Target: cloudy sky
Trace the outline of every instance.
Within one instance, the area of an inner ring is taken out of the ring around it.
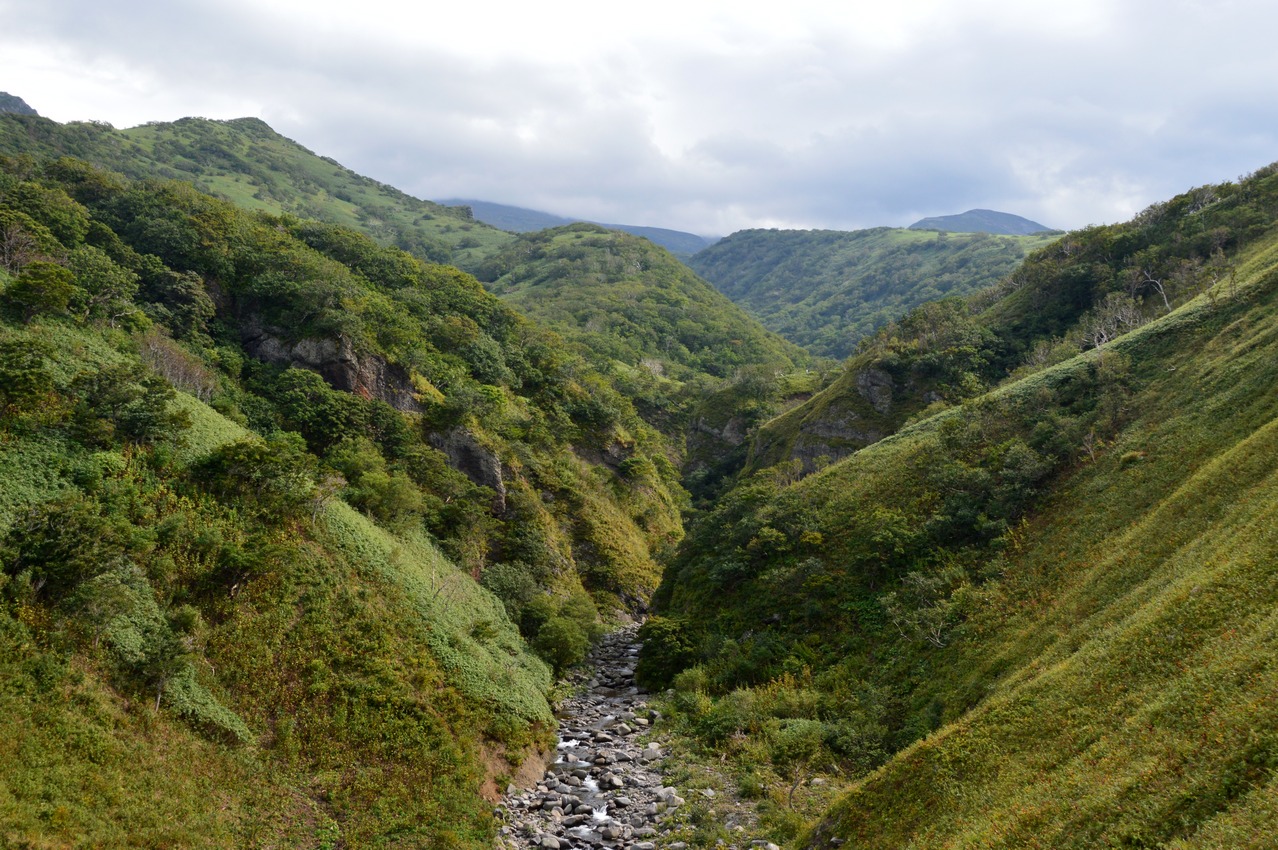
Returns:
[[[842,0],[717,0],[429,2],[298,0],[0,0],[0,90],[16,94],[55,121],[105,120],[119,127],[196,115],[214,118],[257,116],[314,151],[424,198],[474,197],[591,219],[722,234],[752,226],[849,228],[908,224],[920,217],[982,207],[1009,211],[1062,229],[1119,220],[1191,186],[1234,178],[1278,159],[1278,6],[1270,0]]]

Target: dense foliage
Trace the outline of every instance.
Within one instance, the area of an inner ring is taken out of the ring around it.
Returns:
[[[983,233],[955,234],[888,228],[853,231],[746,230],[738,232],[692,257],[688,262],[694,270],[773,331],[819,355],[843,359],[855,351],[859,341],[916,306],[939,298],[968,295],[991,285],[1010,272],[1030,250],[1051,240],[1052,236],[995,236]]]
[[[485,262],[477,274],[495,292],[530,316],[562,330],[597,356],[679,381],[700,375],[727,377],[742,366],[762,364],[790,367],[800,351],[762,329],[731,302],[649,241],[585,223],[520,236],[514,243]]]
[[[511,236],[473,219],[469,211],[420,200],[387,185],[359,175],[280,135],[258,119],[219,121],[188,117],[172,123],[151,123],[121,131],[99,122],[75,122],[64,125],[32,115],[8,116],[0,124],[0,150],[46,157],[68,154],[135,178],[167,178],[191,183],[203,191],[230,200],[244,209],[292,214],[361,230],[381,242],[431,261],[472,266],[480,256],[505,244]]]
[[[492,825],[480,797],[480,743],[509,752],[512,762],[548,732],[548,672],[579,661],[607,615],[642,605],[659,577],[653,553],[679,538],[683,497],[662,438],[607,381],[554,335],[523,318],[457,269],[433,266],[338,225],[242,210],[175,181],[129,181],[76,159],[0,158],[0,567],[6,684],[5,739],[26,741],[6,756],[5,842],[50,834],[92,836],[91,843],[115,844],[122,829],[149,846],[268,842],[482,846]],[[75,752],[48,761],[46,738],[23,739],[19,727],[46,723],[97,746],[113,798],[93,804],[92,778]],[[203,784],[187,788],[165,759],[190,760],[222,792],[225,805],[209,810]],[[84,807],[41,804],[56,787],[79,788]],[[124,780],[141,765],[152,780]]]

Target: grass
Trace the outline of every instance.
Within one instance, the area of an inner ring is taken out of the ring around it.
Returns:
[[[805,840],[814,847],[837,835],[854,847],[1263,847],[1274,831],[1274,771],[1278,766],[1277,666],[1278,538],[1278,336],[1274,329],[1275,249],[1264,246],[1241,260],[1238,292],[1206,295],[1165,319],[1125,336],[1111,350],[1130,359],[1142,387],[1131,401],[1134,418],[1096,460],[1069,474],[1023,530],[1000,575],[964,626],[965,637],[934,659],[926,692],[936,699],[984,690],[977,705],[899,755],[856,787]],[[1080,366],[1071,361],[1036,379],[1055,380]],[[1027,392],[1025,382],[1004,388],[1005,395]]]

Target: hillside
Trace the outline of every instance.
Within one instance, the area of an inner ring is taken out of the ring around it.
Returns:
[[[336,224],[243,210],[177,181],[125,179],[76,160],[0,156],[0,497],[0,844],[22,846],[71,841],[89,846],[491,846],[493,818],[480,792],[505,786],[534,747],[550,740],[550,675],[581,658],[605,619],[641,608],[660,576],[655,554],[679,539],[684,496],[661,438],[589,363],[455,269],[426,263]]]
[[[694,468],[713,461],[742,442],[729,428],[696,435],[708,395],[717,392],[718,408],[709,417],[754,422],[764,411],[746,389],[757,375],[772,383],[808,359],[803,351],[770,333],[663,249],[642,238],[586,223],[521,235],[509,248],[491,257],[477,272],[491,291],[533,319],[557,330],[573,343],[635,404],[643,416],[687,449],[687,461]]]
[[[450,206],[465,206],[471,209],[475,219],[507,231],[519,233],[531,232],[585,221],[529,209],[486,201],[463,199],[446,199],[438,202]],[[599,223],[604,227],[644,237],[669,251],[677,257],[684,260],[718,240],[685,232],[664,228],[634,225]]]
[[[669,705],[693,742],[735,762],[739,782],[757,792],[779,835],[796,836],[813,816],[800,847],[1264,847],[1273,835],[1274,703],[1273,620],[1278,508],[1278,369],[1278,168],[1269,167],[1235,184],[1203,187],[1152,208],[1130,223],[1074,233],[1040,251],[1002,286],[964,310],[888,326],[867,350],[886,371],[906,365],[917,375],[967,357],[968,390],[915,415],[904,427],[810,476],[787,460],[745,479],[694,524],[657,597],[665,616],[649,621],[641,677],[677,689]],[[823,790],[799,791],[797,811],[785,805],[812,770],[844,788],[829,812]],[[967,345],[946,344],[973,326],[984,332]]]
[[[960,214],[923,218],[908,227],[913,230],[927,230],[966,233],[983,233],[999,235],[1029,235],[1046,232],[1052,229],[1033,221],[1017,215],[984,209],[973,209]]]
[[[11,113],[29,115],[37,115],[36,111],[31,107],[20,97],[4,92],[0,92],[0,113]]]
[[[172,123],[150,123],[121,131],[97,122],[58,123],[31,115],[5,115],[0,122],[0,150],[12,154],[24,153],[39,157],[74,156],[136,179],[159,178],[183,180],[246,209],[297,215],[361,230],[385,245],[397,247],[426,260],[471,268],[486,253],[508,242],[510,235],[475,220],[465,211],[414,198],[392,187],[357,174],[279,134],[257,118],[222,121],[188,117]]]
[[[854,231],[804,231],[750,230],[738,232],[702,251],[688,261],[691,268],[776,333],[818,355],[842,359],[853,354],[859,341],[919,304],[945,297],[966,295],[991,285],[1008,273],[1033,249],[1051,240],[1048,236],[1022,237],[940,233],[888,228]]]

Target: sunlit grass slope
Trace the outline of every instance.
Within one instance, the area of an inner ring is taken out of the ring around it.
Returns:
[[[1221,286],[1164,319],[1123,337],[1104,356],[1130,362],[1139,388],[1127,402],[1132,419],[1092,458],[1067,475],[1010,541],[997,582],[987,585],[948,647],[934,650],[932,696],[952,701],[966,693],[977,703],[969,710],[947,710],[953,721],[904,751],[853,789],[805,841],[815,847],[841,837],[848,847],[1269,847],[1276,829],[1274,769],[1278,767],[1278,616],[1278,308],[1278,247],[1270,240],[1239,259],[1232,295]]]
[[[481,750],[507,747],[511,753],[545,736],[553,723],[544,695],[550,684],[549,667],[531,655],[498,600],[440,554],[423,534],[387,532],[339,501],[282,523],[247,521],[250,508],[221,506],[192,489],[185,475],[191,464],[250,433],[188,394],[173,402],[191,421],[178,437],[149,449],[88,447],[34,413],[7,421],[0,437],[0,537],[10,537],[42,515],[103,518],[104,539],[80,540],[74,527],[55,537],[72,557],[100,550],[104,568],[132,578],[136,602],[84,595],[54,606],[21,592],[22,577],[0,574],[16,595],[0,607],[0,842],[5,847],[486,847],[491,840],[492,818],[478,791],[489,770]],[[155,691],[125,665],[129,637],[146,612],[198,606],[185,672],[174,678],[156,707]],[[54,324],[6,331],[5,341],[41,338],[55,343],[48,366],[58,382],[132,360],[128,337]],[[112,566],[113,539],[122,533],[136,566]],[[25,557],[21,548],[7,548],[0,558]],[[101,505],[99,513],[72,507]]]

